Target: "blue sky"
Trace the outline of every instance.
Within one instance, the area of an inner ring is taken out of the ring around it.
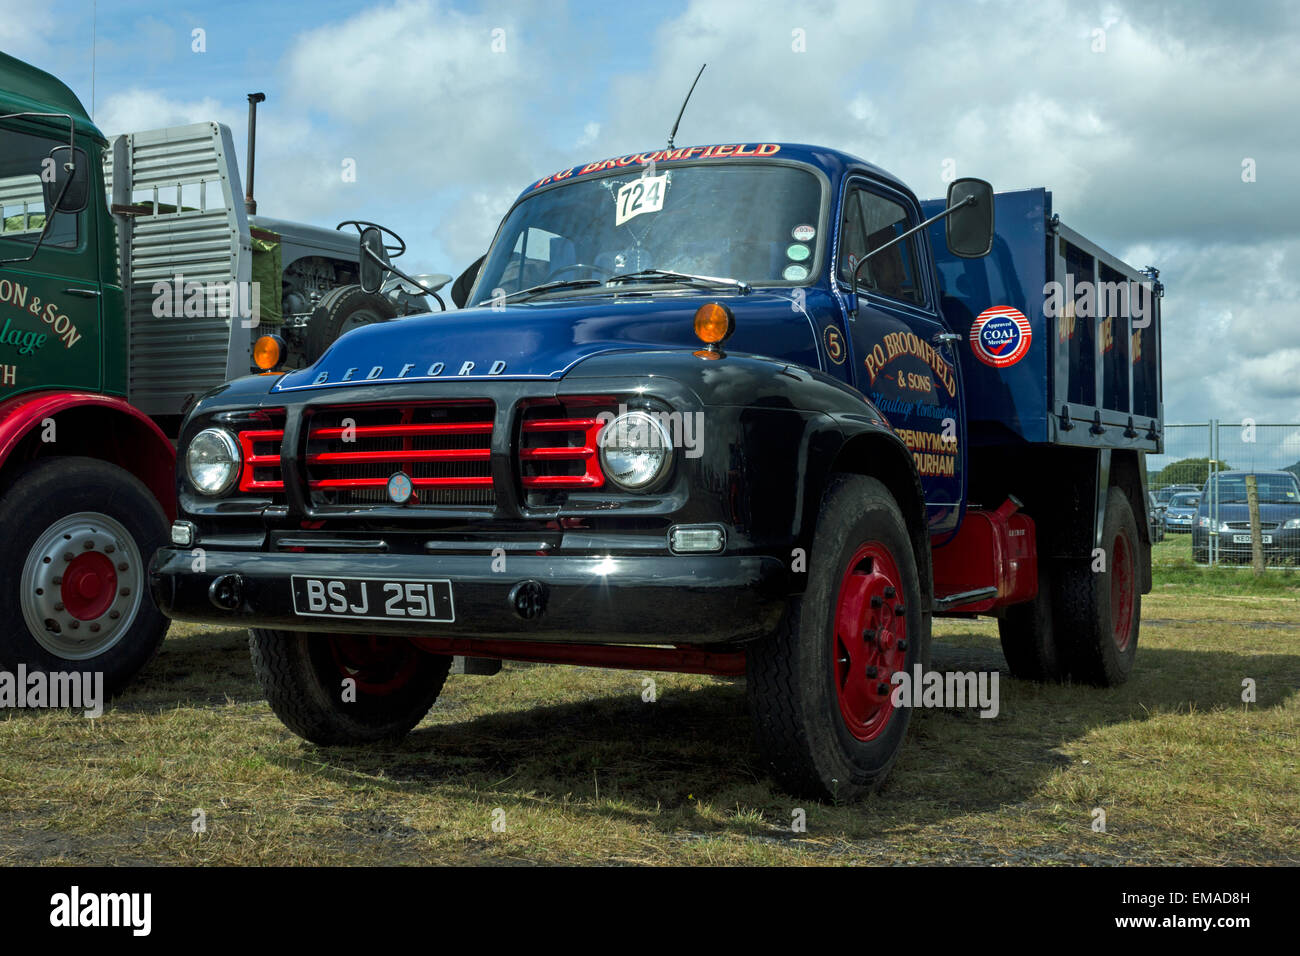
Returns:
[[[678,135],[678,144],[754,141],[822,142],[861,155],[905,178],[922,197],[943,194],[945,162],[1003,189],[1047,185],[1064,220],[1135,266],[1158,265],[1168,291],[1164,305],[1167,420],[1300,421],[1300,128],[1300,18],[1295,4],[1084,0],[804,0],[794,3],[688,0],[658,4],[441,2],[437,0],[195,3],[129,0],[98,5],[94,116],[107,133],[209,119],[230,124],[243,162],[247,91],[269,94],[259,113],[257,190],[261,213],[327,225],[352,217],[393,225],[411,244],[406,265],[418,271],[457,273],[483,250],[512,199],[529,182],[572,164],[661,145],[698,65],[710,63]],[[0,47],[60,75],[90,103],[91,3],[0,0]],[[190,50],[194,28],[206,29],[206,53]],[[342,181],[340,163],[356,162],[357,182]],[[1299,430],[1282,447],[1300,459]]]

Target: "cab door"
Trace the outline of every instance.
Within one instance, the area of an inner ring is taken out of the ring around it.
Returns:
[[[857,313],[846,316],[852,346],[855,384],[877,406],[912,453],[923,486],[931,535],[944,535],[957,529],[965,494],[965,419],[955,337],[945,325],[938,312],[934,273],[923,232],[870,257],[859,275]],[[866,176],[847,179],[841,197],[835,276],[842,294],[850,292],[853,271],[864,254],[893,239],[921,221],[919,207],[910,196]]]
[[[0,399],[39,388],[101,389],[101,341],[100,286],[93,219],[94,195],[81,213],[55,213],[43,241],[37,244],[50,212],[45,207],[42,173],[49,174],[51,151],[59,163],[67,157],[68,134],[20,120],[0,121]],[[98,155],[76,152],[78,162],[99,162]]]

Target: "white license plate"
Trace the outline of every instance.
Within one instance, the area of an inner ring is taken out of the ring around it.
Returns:
[[[1251,534],[1233,534],[1232,539],[1233,543],[1240,544],[1251,544]],[[1271,544],[1273,540],[1271,535],[1265,534],[1261,536],[1261,544]]]
[[[297,615],[354,619],[451,623],[455,621],[451,581],[444,579],[381,579],[346,577],[313,577],[292,575],[291,583],[294,610]]]

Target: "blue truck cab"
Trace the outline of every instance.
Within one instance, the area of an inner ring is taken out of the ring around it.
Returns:
[[[1044,189],[995,194],[979,180],[954,181],[945,200],[923,202],[897,177],[839,150],[783,142],[650,150],[575,166],[531,182],[508,211],[487,253],[455,284],[461,310],[357,328],[308,368],[235,380],[200,399],[181,428],[177,524],[150,567],[153,595],[177,619],[249,626],[253,663],[273,708],[292,730],[323,745],[385,739],[408,732],[436,700],[454,656],[745,675],[761,758],[786,789],[816,796],[854,797],[881,783],[896,758],[911,717],[902,679],[927,668],[933,615],[996,615],[1009,666],[1017,676],[1119,684],[1132,669],[1150,563],[1143,452],[1161,450],[1159,290],[1154,273],[1138,273],[1061,224]],[[381,236],[361,236],[363,284],[376,285],[386,268]]]

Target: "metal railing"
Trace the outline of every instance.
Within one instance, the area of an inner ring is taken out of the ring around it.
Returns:
[[[1167,541],[1185,550],[1195,563],[1209,565],[1251,565],[1253,556],[1251,512],[1246,474],[1253,474],[1256,487],[1258,531],[1263,560],[1267,567],[1300,567],[1300,423],[1259,423],[1249,420],[1233,423],[1212,420],[1202,423],[1165,425],[1164,454],[1147,456],[1148,488],[1152,498],[1149,517],[1154,539]]]

